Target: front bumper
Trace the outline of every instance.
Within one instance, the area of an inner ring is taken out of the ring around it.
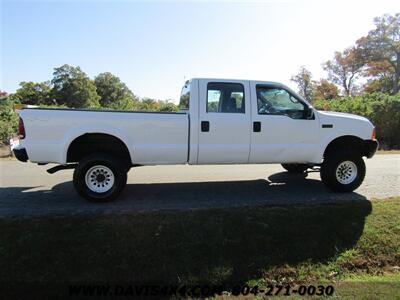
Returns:
[[[368,158],[369,158],[373,157],[376,152],[378,148],[379,144],[377,140],[365,140],[364,143],[364,155]]]
[[[23,162],[27,162],[28,158],[28,156],[25,148],[21,148],[21,149],[16,148],[14,149],[13,150],[14,155],[19,161]]]

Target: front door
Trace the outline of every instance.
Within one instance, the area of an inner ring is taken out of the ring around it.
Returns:
[[[315,115],[312,114],[307,103],[303,101],[296,95],[287,89],[279,85],[272,84],[268,85],[251,82],[251,89],[254,103],[252,108],[253,120],[258,125],[257,130],[252,132],[252,138],[250,159],[250,163],[292,163],[310,162],[319,149],[319,123]]]
[[[199,85],[199,99],[200,103],[199,108],[199,140],[198,163],[203,164],[224,163],[222,164],[237,163],[248,163],[250,150],[251,125],[250,114],[250,104],[249,81],[234,81],[200,80]]]

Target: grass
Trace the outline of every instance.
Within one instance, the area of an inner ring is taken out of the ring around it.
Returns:
[[[302,296],[293,293],[289,296],[285,296],[281,294],[272,298],[275,299],[313,299],[317,298],[330,299],[332,298],[337,299],[358,299],[379,300],[383,299],[388,300],[398,300],[400,293],[400,273],[394,274],[384,274],[379,276],[365,275],[342,280],[338,282],[330,283],[334,288],[334,292],[332,296],[310,296],[306,295]],[[252,294],[251,296],[238,296],[233,299],[241,300],[246,299],[246,300],[255,298]],[[221,300],[231,298],[230,296],[217,296],[216,299]],[[256,299],[263,299],[267,297],[259,295]],[[292,288],[298,289],[299,285]]]
[[[247,284],[264,286],[271,283],[292,284],[310,284],[318,282],[333,283],[339,288],[338,294],[357,290],[356,286],[360,286],[360,292],[367,289],[356,282],[374,282],[381,278],[390,278],[399,282],[396,266],[400,266],[400,197],[376,201],[365,200],[340,204],[207,210],[126,215],[108,215],[0,220],[0,282],[72,282],[115,281],[166,284]],[[393,285],[392,281],[384,279],[380,286]],[[400,288],[397,282],[395,288],[398,292]]]

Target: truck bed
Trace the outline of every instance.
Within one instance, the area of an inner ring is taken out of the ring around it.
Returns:
[[[66,155],[69,146],[74,139],[86,133],[99,133],[112,135],[124,142],[129,150],[132,162],[136,164],[177,164],[186,163],[188,159],[189,116],[184,112],[149,112],[82,109],[25,108],[18,112],[23,120],[26,130],[26,137],[22,142],[28,153],[29,160],[33,162],[43,162],[66,163]]]

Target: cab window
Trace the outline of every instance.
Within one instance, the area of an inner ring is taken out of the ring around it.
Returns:
[[[245,113],[245,104],[244,87],[242,84],[234,83],[208,83],[207,88],[207,113]]]
[[[190,81],[187,81],[182,89],[181,93],[180,98],[179,108],[182,110],[189,110],[190,89]]]
[[[257,100],[258,114],[263,115],[285,115],[291,118],[296,119],[305,119],[307,116],[307,105],[301,101],[285,89],[277,87],[257,86],[256,88]]]

